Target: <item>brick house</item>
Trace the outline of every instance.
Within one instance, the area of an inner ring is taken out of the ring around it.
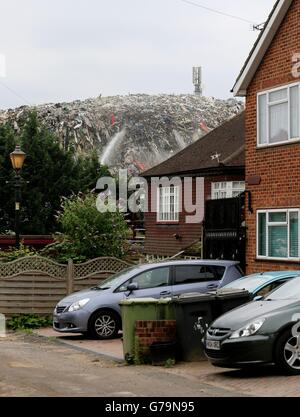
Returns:
[[[182,183],[182,187],[174,186],[155,185],[149,188],[148,204],[152,209],[145,213],[145,227],[146,231],[145,246],[145,254],[164,257],[172,256],[186,249],[197,242],[201,242],[204,206],[207,199],[219,199],[235,197],[245,190],[245,145],[244,130],[245,118],[243,112],[221,126],[215,129],[196,142],[161,164],[142,174],[150,185],[151,179],[180,177]],[[193,195],[193,205],[196,200],[196,192],[201,192],[197,195],[202,195],[200,202],[202,209],[200,214],[194,213],[195,217],[191,223],[186,220],[191,214],[182,203],[184,197],[188,192]],[[191,181],[188,185],[182,181],[186,177]],[[151,201],[151,195],[155,202]]]
[[[300,253],[299,241],[300,191],[300,77],[299,69],[300,51],[300,0],[278,0],[275,5],[237,80],[233,89],[235,96],[246,96],[246,173],[247,191],[251,192],[253,213],[246,209],[247,241],[247,273],[270,270],[299,269]]]

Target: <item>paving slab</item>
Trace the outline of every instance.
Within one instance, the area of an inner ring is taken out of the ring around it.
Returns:
[[[117,339],[104,341],[88,339],[80,334],[70,334],[58,333],[51,328],[46,328],[42,329],[34,330],[34,334],[45,338],[52,339],[76,349],[79,350],[96,354],[118,362],[123,362],[124,358],[123,351],[123,345],[121,335]]]

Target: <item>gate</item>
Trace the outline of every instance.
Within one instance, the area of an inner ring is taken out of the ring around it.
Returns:
[[[238,197],[229,199],[213,200],[206,201],[204,228],[204,259],[219,259],[239,261],[242,269],[245,270],[246,264],[246,238],[245,215],[245,195],[243,193]]]

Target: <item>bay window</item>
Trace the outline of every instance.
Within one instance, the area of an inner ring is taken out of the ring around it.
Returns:
[[[160,222],[179,222],[179,210],[180,206],[179,195],[180,186],[172,186],[170,187],[158,187],[158,213],[157,220]]]
[[[299,249],[299,209],[288,209],[284,210],[260,210],[257,214],[257,255],[259,258],[274,259],[299,260],[300,256]]]
[[[289,141],[299,139],[300,135],[300,129],[299,125],[300,117],[299,118],[300,89],[299,84],[291,84],[291,85],[264,92],[258,94],[257,100],[258,116],[258,127],[257,131],[258,139],[258,146],[264,146],[288,142]]]

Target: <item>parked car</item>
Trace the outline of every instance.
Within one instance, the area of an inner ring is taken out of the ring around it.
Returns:
[[[218,291],[219,295],[225,292],[230,292],[230,290],[244,290],[248,291],[251,295],[252,299],[261,298],[285,283],[294,278],[300,275],[300,271],[275,271],[271,272],[267,272],[254,274],[247,276],[243,277],[228,284]]]
[[[253,301],[226,314],[217,319],[209,328],[203,340],[206,354],[211,363],[216,366],[231,368],[242,368],[250,365],[275,364],[289,374],[300,374],[300,277],[296,277],[273,291],[260,301]]]
[[[75,293],[61,300],[55,308],[53,319],[53,329],[59,332],[78,333],[88,334],[99,339],[110,339],[116,337],[122,326],[119,302],[125,298],[132,297],[142,298],[147,297],[158,298],[176,296],[184,293],[197,292],[205,293],[210,290],[214,290],[221,287],[242,276],[242,272],[237,262],[227,261],[210,261],[201,260],[197,261],[177,261],[135,266],[125,270],[113,276],[94,288]]]

